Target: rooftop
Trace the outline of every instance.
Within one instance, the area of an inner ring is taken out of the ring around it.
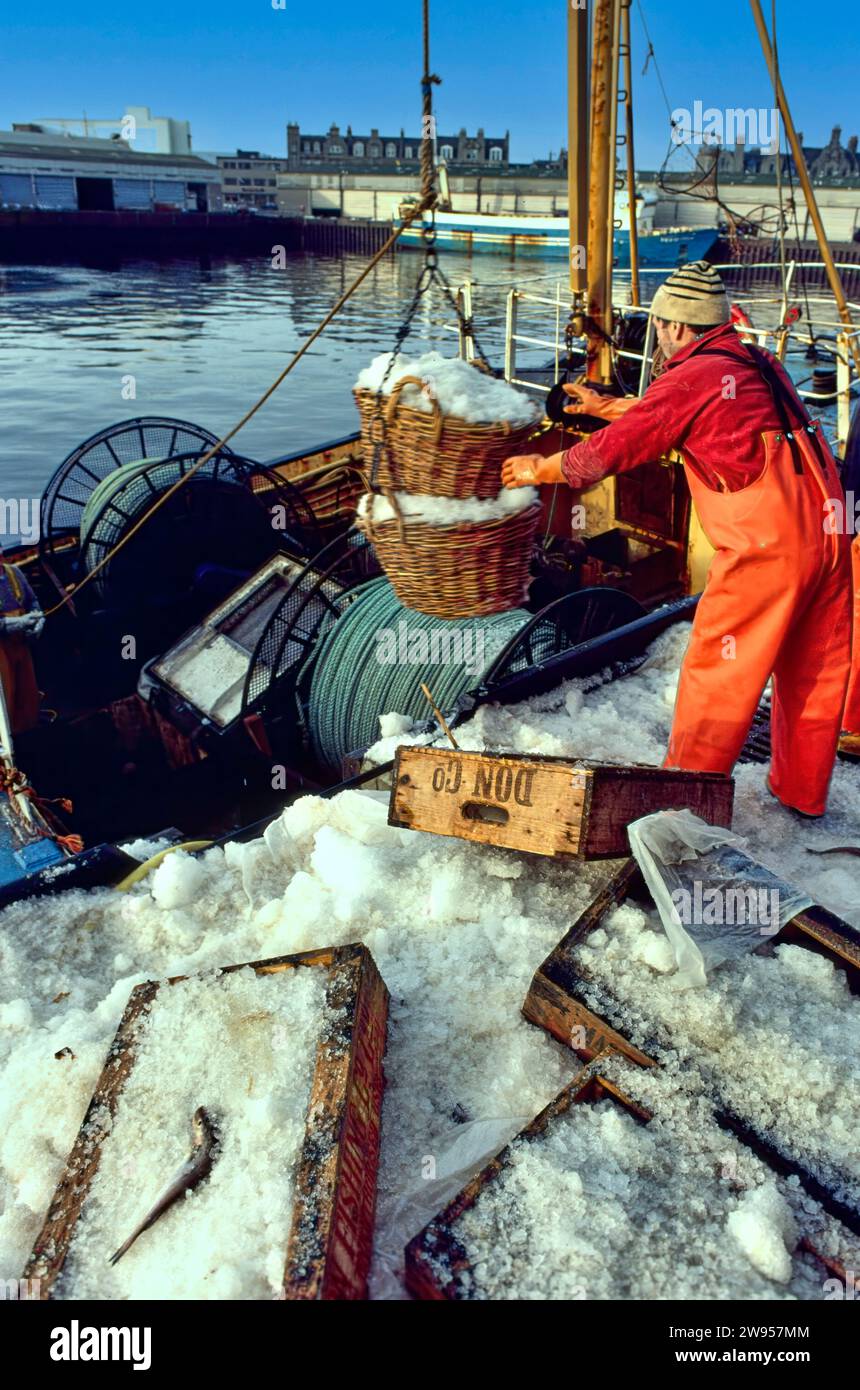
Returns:
[[[212,165],[195,155],[178,155],[166,153],[148,153],[134,150],[128,143],[120,139],[66,136],[47,132],[0,130],[0,156],[41,161],[111,163],[119,165],[137,164],[143,166],[168,165],[212,172]]]

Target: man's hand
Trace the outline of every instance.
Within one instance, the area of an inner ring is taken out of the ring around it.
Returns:
[[[520,487],[559,483],[564,481],[561,465],[562,453],[547,456],[534,454],[511,456],[502,463],[502,480],[505,487],[512,489]]]
[[[599,418],[601,417],[601,409],[608,399],[603,394],[581,384],[563,384],[563,391],[573,398],[574,403],[564,406],[564,413],[583,414]]]
[[[511,456],[502,463],[502,480],[505,487],[510,489],[532,485],[539,485],[539,470],[544,461],[544,456],[537,454]]]

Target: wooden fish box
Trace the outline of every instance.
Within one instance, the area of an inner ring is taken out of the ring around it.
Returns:
[[[549,856],[573,856],[588,860],[629,855],[628,824],[644,815],[661,810],[688,808],[710,824],[731,826],[734,779],[721,774],[666,770],[644,765],[618,766],[580,760],[492,752],[482,753],[448,749],[403,746],[397,749],[389,811],[389,824]]]
[[[482,1195],[500,1176],[510,1164],[512,1145],[508,1144],[474,1178],[470,1180],[444,1210],[410,1241],[405,1250],[405,1280],[408,1291],[415,1299],[435,1301],[470,1301],[474,1284],[474,1270],[467,1251],[458,1235],[457,1224],[463,1214],[480,1202]],[[574,1106],[592,1104],[609,1098],[639,1122],[647,1124],[651,1118],[650,1113],[623,1093],[616,1085],[600,1075],[593,1075],[584,1081],[576,1077],[512,1142],[526,1140],[539,1143],[557,1118]],[[831,1274],[845,1282],[846,1271],[839,1263],[824,1256],[805,1236],[798,1245],[822,1265],[822,1279]],[[765,1163],[768,1155],[760,1154]]]
[[[472,1267],[466,1250],[457,1235],[456,1224],[460,1217],[478,1202],[485,1189],[499,1177],[510,1161],[511,1145],[507,1145],[465,1186],[440,1214],[410,1241],[405,1250],[405,1283],[410,1295],[419,1300],[469,1300],[472,1280]],[[515,1138],[539,1140],[555,1118],[569,1109],[571,1105],[589,1103],[610,1097],[640,1120],[646,1121],[651,1117],[606,1079],[594,1076],[582,1084],[577,1077]]]
[[[389,993],[368,950],[359,943],[248,963],[259,977],[308,968],[326,972],[326,1018],[317,1046],[302,1147],[295,1170],[292,1223],[284,1259],[283,1300],[366,1299],[374,1223]],[[102,1147],[127,1080],[135,1065],[135,1036],[157,992],[192,976],[138,984],[131,994],[77,1138],[22,1277],[38,1281],[40,1299],[51,1299],[75,1234],[75,1228],[100,1163]],[[222,975],[249,967],[238,963],[224,968]],[[93,1127],[100,1135],[94,1143]]]
[[[574,948],[620,904],[630,898],[648,907],[654,907],[635,859],[625,861],[536,971],[521,1011],[525,1018],[548,1032],[586,1061],[615,1052],[643,1066],[658,1066],[656,1041],[637,1047],[584,1002],[585,983],[573,954]],[[860,933],[826,909],[814,904],[791,919],[777,934],[768,938],[768,944],[787,942],[824,955],[845,972],[853,993],[860,993]],[[810,1194],[855,1233],[860,1233],[860,1212],[846,1205],[790,1154],[764,1138],[728,1108],[720,1108],[715,1114],[716,1121],[735,1134],[779,1172],[796,1174]]]

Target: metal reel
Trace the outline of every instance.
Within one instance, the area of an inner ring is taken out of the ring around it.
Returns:
[[[314,551],[319,535],[311,509],[293,486],[266,467],[228,452],[217,452],[189,477],[208,451],[208,447],[143,464],[119,488],[104,494],[84,515],[85,534],[80,537],[80,569],[86,573],[98,572],[86,591],[88,605],[101,602],[131,613],[178,602],[191,589],[201,566],[222,566],[247,575],[280,547],[300,556]],[[171,487],[187,476],[187,481],[168,497]],[[134,526],[145,520],[145,525],[132,534]]]
[[[555,600],[539,611],[515,636],[499,654],[485,673],[481,683],[484,688],[490,688],[559,654],[644,616],[646,609],[636,598],[622,590],[603,586],[595,586],[574,591]]]
[[[319,642],[346,609],[356,588],[381,572],[373,549],[362,532],[353,527],[349,532],[334,539],[312,558],[286,592],[267,623],[251,658],[242,699],[242,716],[257,710],[271,710],[274,715],[295,700],[295,713],[303,727],[304,721],[300,688],[306,691],[313,655]]]
[[[214,446],[218,437],[193,423],[167,417],[152,416],[121,421],[96,433],[75,448],[57,468],[42,497],[40,512],[40,556],[53,564],[58,560],[58,542],[79,530],[82,513],[91,494],[98,484],[114,470],[136,460],[167,457]],[[226,447],[220,452],[232,457],[232,450]]]

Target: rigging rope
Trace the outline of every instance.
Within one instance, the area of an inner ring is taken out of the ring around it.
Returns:
[[[766,234],[765,222],[755,220],[751,211],[742,215],[731,208],[719,195],[718,182],[718,161],[714,161],[710,167],[706,167],[685,141],[684,146],[693,163],[696,176],[686,187],[681,188],[665,182],[664,177],[673,153],[679,148],[674,139],[670,136],[668,151],[657,174],[657,185],[661,191],[671,196],[683,195],[703,201],[712,202],[724,213],[732,228],[742,221],[756,228],[759,233]],[[641,0],[637,0],[637,8],[648,45],[648,49],[643,76],[652,58],[657,78],[670,120],[670,125],[674,129],[675,123],[672,119],[672,110],[648,28]],[[696,193],[696,189],[707,183],[713,178],[713,190]],[[761,213],[768,212],[766,205],[761,206]]]
[[[781,118],[778,99],[779,74],[776,20],[776,0],[771,0],[772,28],[771,50],[773,60],[771,77],[774,95],[774,108],[777,124],[776,179],[779,210],[779,224],[778,229],[781,283],[783,291],[783,319],[788,311],[786,262],[785,257],[785,215],[783,198]]]
[[[101,569],[146,523],[152,515],[213,458],[215,454],[234,438],[272,396],[313,343],[357,289],[371,271],[416,217],[424,211],[420,201],[407,215],[393,232],[294,355],[275,380],[234,426],[229,430],[169,489],[157,499],[152,508],[129,529],[115,547],[104,556],[83,579],[69,589],[60,601],[46,612],[45,616],[51,616],[72,600],[95,576]]]
[[[45,617],[51,616],[70,602],[171,497],[211,460],[214,455],[233,439],[273,395],[316,339],[412,222],[428,208],[432,211],[435,206],[433,151],[432,85],[442,80],[429,72],[429,0],[423,0],[423,30],[424,72],[422,80],[422,96],[423,122],[421,150],[422,190],[419,202],[400,219],[400,223],[306,340],[274,381],[233,427],[220,439],[171,487],[156,501],[146,514],[133,524],[117,544],[75,585],[70,587],[59,602],[45,612]],[[453,302],[449,286],[440,271],[434,276],[443,284]],[[463,320],[459,306],[455,304],[459,318]]]

